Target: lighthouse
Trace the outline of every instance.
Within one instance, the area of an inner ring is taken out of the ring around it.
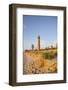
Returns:
[[[38,32],[38,50],[40,50],[40,34]]]

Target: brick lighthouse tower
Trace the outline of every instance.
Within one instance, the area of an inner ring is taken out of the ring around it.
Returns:
[[[40,50],[40,34],[38,32],[38,50]]]

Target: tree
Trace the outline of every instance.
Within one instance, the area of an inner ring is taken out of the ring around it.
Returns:
[[[53,45],[51,45],[51,48],[53,48]]]
[[[32,44],[32,51],[34,48],[34,44]]]

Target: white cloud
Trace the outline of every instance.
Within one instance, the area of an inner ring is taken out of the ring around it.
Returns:
[[[46,46],[46,44],[44,40],[41,40],[40,42],[40,46],[41,48],[45,48]]]

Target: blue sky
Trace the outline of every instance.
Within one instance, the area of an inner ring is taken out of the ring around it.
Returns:
[[[24,21],[23,19],[24,31],[24,35],[23,33],[24,37],[24,49],[31,49],[31,45],[34,44],[34,47],[37,48],[37,42],[38,32],[40,35],[40,42],[41,48],[43,48],[47,47],[51,45],[55,46],[57,42],[57,16],[35,16],[31,15],[33,16],[29,15],[24,15],[23,17]]]

